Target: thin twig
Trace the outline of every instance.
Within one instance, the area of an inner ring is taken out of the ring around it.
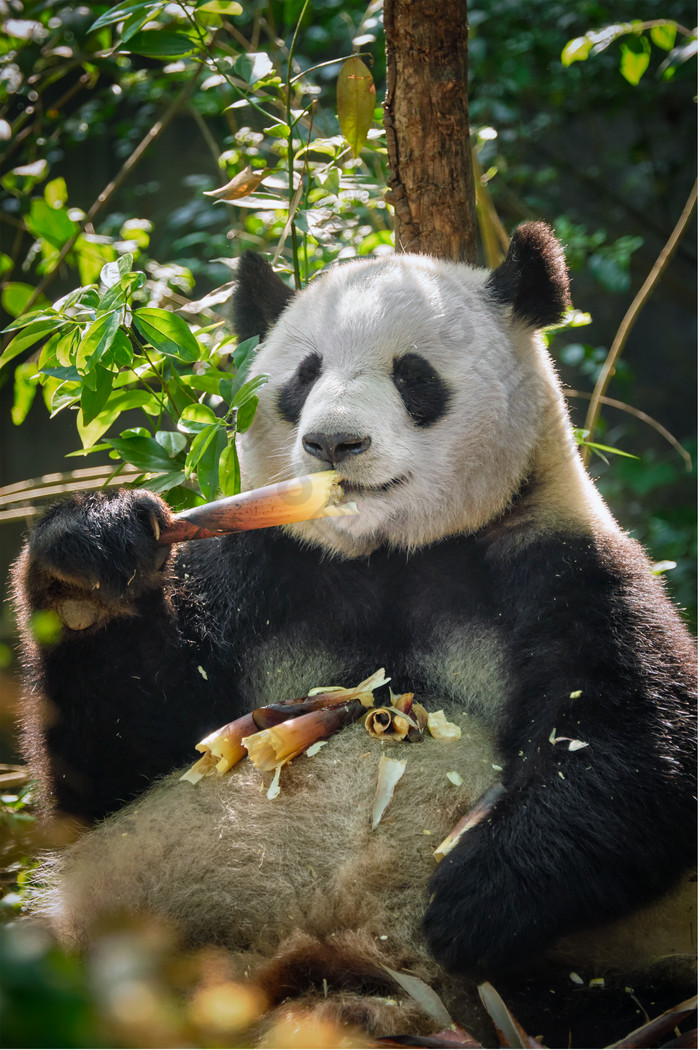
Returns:
[[[646,279],[626,313],[613,340],[611,347],[595,386],[587,414],[584,429],[593,436],[600,412],[601,400],[614,373],[615,367],[639,314],[667,266],[689,222],[697,200],[698,185],[697,178],[679,219],[672,233],[664,246]],[[591,450],[583,448],[583,464],[588,465]]]
[[[673,434],[651,416],[639,409],[624,402],[601,395],[599,403],[619,409],[635,417],[654,428],[678,453],[683,460],[687,471],[692,471],[692,457]],[[590,393],[566,388],[564,392],[567,397],[575,397],[590,400],[594,396]]]

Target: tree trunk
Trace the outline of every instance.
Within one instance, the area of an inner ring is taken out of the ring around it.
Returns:
[[[384,0],[384,18],[387,58],[387,90],[384,113],[390,171],[388,198],[395,210],[395,241],[396,251],[419,252],[455,261],[476,262],[474,183],[469,132],[467,73],[467,0]]]

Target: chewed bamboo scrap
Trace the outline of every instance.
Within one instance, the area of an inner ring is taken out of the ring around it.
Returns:
[[[427,717],[427,726],[429,731],[433,738],[446,741],[455,740],[461,738],[461,728],[457,725],[448,721],[443,710],[434,712],[430,712]]]
[[[250,752],[245,742],[253,740],[253,748],[262,756],[264,740],[275,739],[274,747],[285,754],[294,749],[302,736],[309,741],[300,750],[327,736],[353,721],[373,705],[373,690],[388,683],[383,667],[356,686],[349,689],[341,686],[321,687],[313,690],[306,696],[261,707],[229,723],[210,734],[195,746],[202,756],[180,779],[195,784],[205,776],[225,774]],[[359,705],[353,718],[349,719],[346,712],[335,718],[320,718],[295,725],[300,719],[313,713],[337,708],[355,701]],[[279,729],[273,738],[262,738],[261,731],[268,731],[275,727]],[[301,751],[296,750],[294,754],[263,768],[271,768],[290,759]],[[280,727],[289,722],[287,729]]]
[[[457,844],[466,833],[482,821],[491,811],[497,802],[505,793],[505,787],[500,782],[492,785],[482,794],[470,810],[455,826],[450,833],[438,846],[433,854],[439,863]]]

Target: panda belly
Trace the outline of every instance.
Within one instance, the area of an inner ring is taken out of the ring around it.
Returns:
[[[265,984],[270,968],[287,959],[301,986],[317,958],[332,991],[334,968],[343,989],[375,987],[390,992],[382,966],[411,970],[449,999],[453,983],[430,956],[421,931],[429,878],[436,866],[433,851],[480,794],[498,777],[492,736],[471,718],[461,717],[461,740],[393,744],[371,739],[360,722],[336,735],[313,757],[300,756],[282,769],[280,797],[270,800],[266,793],[271,777],[244,760],[224,777],[209,777],[193,785],[173,775],[151,788],[145,795],[82,837],[61,859],[51,876],[42,911],[63,939],[83,948],[113,921],[123,921],[124,915],[161,920],[186,947],[216,942],[230,951],[243,977]],[[406,761],[406,769],[380,824],[372,831],[371,812],[381,755]],[[390,1014],[377,1030],[401,1030],[402,1022]]]

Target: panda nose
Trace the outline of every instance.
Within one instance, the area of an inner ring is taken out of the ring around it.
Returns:
[[[335,433],[309,432],[303,437],[302,442],[305,451],[316,458],[335,466],[351,456],[363,453],[371,445],[371,437],[348,433]]]

